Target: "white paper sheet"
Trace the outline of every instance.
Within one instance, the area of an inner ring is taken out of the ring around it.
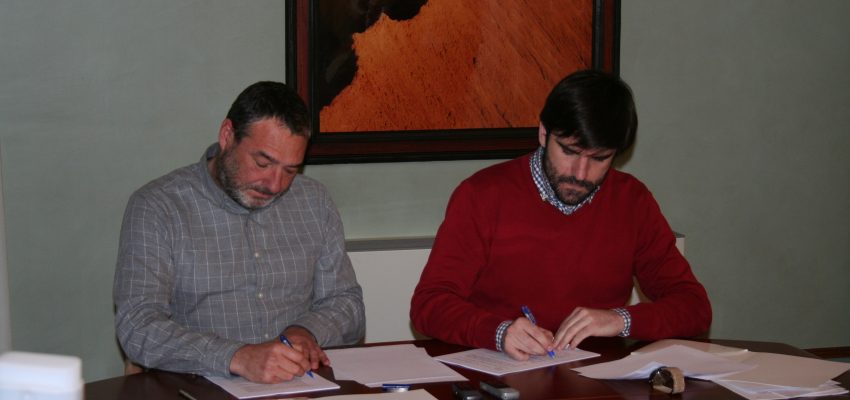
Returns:
[[[830,381],[819,386],[810,388],[792,387],[769,385],[750,382],[719,380],[716,383],[749,400],[772,400],[787,399],[799,397],[811,397],[837,395],[848,393],[849,392],[834,381]]]
[[[849,370],[850,364],[780,354],[753,352],[741,349],[680,340],[666,340],[647,346],[620,360],[573,369],[583,375],[599,379],[646,379],[651,371],[661,366],[679,367],[687,377],[710,380],[750,400],[768,400],[845,394],[849,392],[831,379]]]
[[[637,350],[632,352],[632,354],[644,354],[676,345],[680,345],[712,354],[725,357],[733,356],[742,354],[746,354],[749,350],[734,347],[719,345],[720,344],[679,339],[664,339],[649,344]]]
[[[314,379],[307,376],[297,377],[291,381],[275,384],[264,384],[251,382],[241,377],[232,378],[216,377],[205,377],[239,399],[245,399],[257,397],[277,395],[284,395],[338,389],[341,387],[319,375],[314,373]]]
[[[750,352],[748,357],[741,362],[757,366],[754,369],[724,377],[723,379],[728,380],[750,382],[781,386],[806,387],[817,387],[829,380],[850,370],[850,364],[812,358],[770,353]]]
[[[661,366],[677,367],[688,377],[709,380],[754,368],[754,366],[730,360],[685,346],[679,345],[675,345],[647,353],[631,355],[619,360],[577,368],[573,370],[585,376],[598,379],[643,379],[648,378],[651,372]]]
[[[435,359],[445,363],[451,364],[497,376],[523,371],[546,367],[600,356],[599,354],[578,349],[556,351],[554,359],[548,356],[532,356],[526,361],[518,361],[503,353],[485,349],[475,349],[436,357]]]
[[[326,353],[330,360],[336,379],[347,380],[353,380],[370,387],[378,387],[385,383],[401,383],[405,384],[452,381],[466,381],[467,378],[448,367],[436,361],[423,349],[410,344],[366,347],[327,350]]]
[[[436,400],[438,399],[423,389],[418,389],[405,392],[391,392],[351,395],[342,395],[322,397],[323,400],[368,400],[372,399],[383,400]]]

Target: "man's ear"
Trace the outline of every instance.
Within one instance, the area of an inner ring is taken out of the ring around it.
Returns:
[[[222,152],[227,149],[235,143],[235,133],[231,119],[227,119],[227,118],[223,120],[220,128],[218,140],[219,140],[219,145]]]
[[[542,123],[539,123],[538,136],[539,143],[541,147],[546,148],[547,132],[545,128]]]

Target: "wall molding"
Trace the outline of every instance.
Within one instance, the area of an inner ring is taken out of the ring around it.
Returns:
[[[806,351],[824,359],[850,358],[850,346],[846,346],[842,347],[832,347],[816,348],[804,349]]]

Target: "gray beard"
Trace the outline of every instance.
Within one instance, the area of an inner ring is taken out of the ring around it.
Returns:
[[[239,171],[239,165],[233,160],[229,151],[223,151],[218,157],[216,161],[216,167],[219,184],[228,196],[243,207],[249,210],[257,210],[266,207],[279,197],[283,193],[279,193],[273,197],[262,202],[262,204],[256,204],[256,200],[247,195],[246,190],[252,189],[265,194],[274,195],[263,188],[247,185],[239,185],[236,181]]]

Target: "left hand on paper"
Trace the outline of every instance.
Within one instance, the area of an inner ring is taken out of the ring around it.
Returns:
[[[592,336],[612,337],[618,335],[624,328],[624,322],[622,317],[614,311],[605,309],[594,309],[582,307],[577,307],[573,311],[561,324],[555,335],[555,349],[576,348],[586,338]]]

